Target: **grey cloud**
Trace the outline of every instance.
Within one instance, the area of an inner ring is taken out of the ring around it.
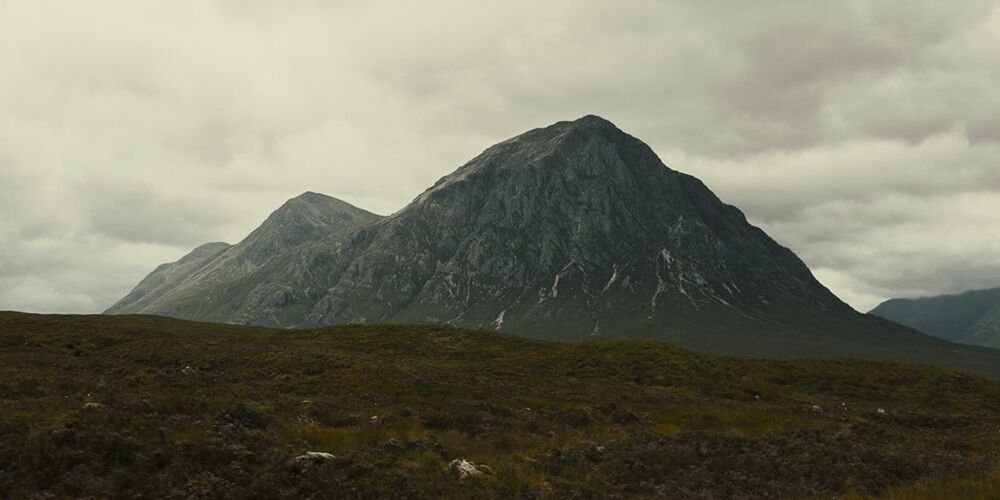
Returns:
[[[650,128],[694,153],[721,156],[781,149],[799,150],[820,142],[843,140],[869,121],[841,111],[840,86],[851,86],[863,96],[901,72],[911,71],[914,82],[933,74],[939,61],[922,56],[973,26],[992,6],[984,2],[969,2],[960,8],[939,10],[936,4],[880,3],[849,2],[814,4],[780,2],[765,10],[757,5],[707,2],[703,4],[626,3],[632,10],[615,6],[551,10],[574,21],[554,30],[544,16],[519,24],[506,45],[477,32],[454,49],[450,32],[429,33],[430,45],[420,44],[380,58],[378,52],[369,64],[402,90],[411,92],[415,99],[433,99],[434,94],[449,97],[489,88],[512,113],[540,114],[539,109],[571,115],[576,103],[626,112],[631,117],[654,113]],[[919,115],[908,121],[934,132],[941,130]],[[952,85],[932,90],[932,95],[910,95],[923,100],[957,88]],[[626,37],[622,35],[624,13],[630,13],[634,25]],[[967,112],[975,104],[963,103],[951,112]],[[886,137],[896,138],[894,129],[882,127]],[[468,107],[455,110],[468,118]],[[962,67],[964,73],[979,71],[972,67]]]
[[[871,297],[854,303],[864,308],[874,306],[878,301],[891,296],[920,296],[996,287],[1000,282],[1000,243],[993,228],[1000,226],[1000,196],[995,192],[948,193],[932,196],[890,196],[873,203],[830,203],[812,207],[794,219],[773,225],[763,224],[774,234],[782,237],[812,268],[830,270],[851,277],[856,281],[849,292],[866,294]]]
[[[102,310],[111,301],[117,300],[122,287],[130,287],[148,271],[149,262],[156,261],[174,260],[187,251],[160,245],[147,245],[123,244],[110,239],[92,235],[61,236],[57,239],[35,239],[30,241],[7,239],[0,241],[0,310],[21,310],[39,312],[93,312]]]
[[[704,159],[690,162],[689,168],[717,187],[725,197],[744,207],[759,220],[766,223],[788,221],[827,203],[852,202],[872,207],[881,200],[891,199],[895,196],[931,197],[941,194],[1000,190],[1000,171],[996,167],[995,159],[1000,152],[1000,147],[987,145],[973,146],[960,134],[949,134],[911,145],[904,142],[884,141],[856,141],[846,144],[830,146],[817,145],[809,151],[794,153],[779,152],[723,161]],[[925,198],[921,203],[934,202]]]
[[[155,243],[179,246],[187,245],[194,241],[210,240],[222,232],[225,221],[233,218],[234,214],[225,212],[211,197],[185,196],[162,197],[152,185],[118,185],[110,188],[93,182],[85,182],[79,189],[88,191],[92,196],[81,209],[85,211],[86,221],[81,230],[91,234],[100,234],[118,241],[132,243]]]

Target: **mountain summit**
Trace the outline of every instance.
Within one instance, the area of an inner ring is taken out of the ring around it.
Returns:
[[[215,247],[156,271],[108,312],[165,314],[203,320],[288,327],[367,322],[441,323],[560,339],[608,335],[658,338],[699,350],[728,354],[776,356],[859,356],[937,362],[952,345],[888,322],[856,313],[817,281],[800,259],[749,223],[737,208],[724,204],[697,178],[669,169],[648,146],[600,117],[588,116],[524,133],[491,147],[432,186],[397,213],[383,219],[328,198],[315,204],[311,193],[289,201],[244,241],[232,248]],[[970,347],[947,365],[973,365],[990,356]],[[161,278],[168,270],[179,277],[172,280]]]

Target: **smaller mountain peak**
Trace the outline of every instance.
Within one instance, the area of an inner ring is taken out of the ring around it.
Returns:
[[[329,200],[334,198],[327,195],[310,191],[305,191],[305,192],[291,199],[294,200],[311,201]]]
[[[380,217],[374,214],[335,197],[311,191],[307,191],[297,196],[289,199],[271,214],[265,222],[282,218],[298,218],[304,216],[310,217],[321,216],[327,216],[333,214],[362,214],[366,217]]]
[[[337,198],[324,194],[311,191],[307,191],[286,201],[277,211],[293,210],[297,211],[306,210],[351,209],[355,207]]]

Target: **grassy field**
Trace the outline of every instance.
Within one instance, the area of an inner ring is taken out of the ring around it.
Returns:
[[[547,343],[501,334],[425,326],[355,326],[289,331],[197,323],[157,317],[56,316],[0,313],[0,498],[490,498],[596,498],[619,497],[730,498],[1000,498],[1000,382],[918,365],[848,361],[772,361],[711,358],[652,341],[606,340],[581,343]],[[456,458],[487,465],[491,471],[462,481],[449,473],[448,464]],[[311,462],[294,459],[308,451],[331,453],[335,458]]]

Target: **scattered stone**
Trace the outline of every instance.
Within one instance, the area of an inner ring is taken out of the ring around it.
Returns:
[[[195,374],[198,371],[189,365],[187,365],[181,370],[182,374],[187,376]]]
[[[83,405],[84,410],[85,409],[94,409],[101,408],[103,405],[99,403],[95,402],[88,402]]]
[[[822,408],[820,406],[816,405],[812,405],[811,408],[812,411],[817,412],[821,412],[822,410]]]
[[[448,471],[449,475],[459,480],[465,480],[471,478],[480,476],[485,474],[491,475],[494,473],[490,467],[483,465],[479,465],[465,459],[455,459],[450,462],[448,466]]]
[[[883,416],[887,415],[887,411],[886,410],[882,408],[879,408],[876,410],[876,414],[880,416]]]
[[[369,418],[369,424],[374,425],[378,424],[381,420],[379,416],[375,415],[374,415]]]
[[[319,465],[336,459],[336,457],[332,454],[325,452],[308,451],[308,452],[295,458],[293,462],[300,464],[306,464]]]

